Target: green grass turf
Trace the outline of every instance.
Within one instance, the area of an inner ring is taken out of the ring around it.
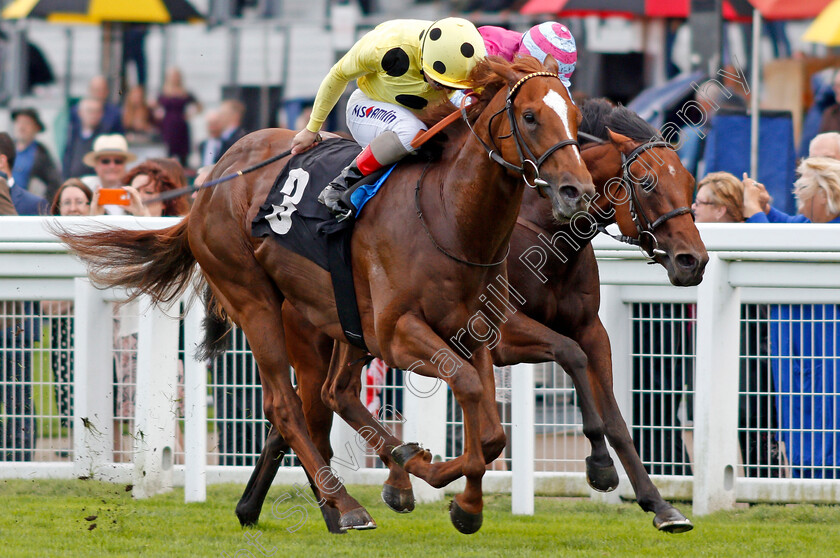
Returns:
[[[38,481],[0,480],[0,500],[6,510],[0,515],[0,554],[5,557],[30,556],[239,556],[293,556],[421,556],[428,558],[448,556],[667,556],[671,557],[840,556],[840,506],[755,506],[693,519],[697,528],[687,534],[671,535],[657,532],[651,525],[652,516],[632,504],[608,505],[579,499],[537,498],[535,516],[511,516],[509,496],[486,495],[483,528],[476,534],[468,536],[457,533],[448,520],[448,501],[418,506],[412,514],[394,514],[381,503],[377,487],[351,487],[350,492],[368,509],[378,523],[378,529],[337,536],[326,533],[318,510],[308,505],[289,487],[273,487],[266,502],[261,524],[255,529],[241,530],[233,511],[243,487],[239,485],[210,485],[206,503],[184,504],[182,489],[146,500],[133,500],[125,486],[89,481]],[[282,514],[296,504],[308,507],[308,520],[295,532],[287,531],[300,516]],[[266,554],[249,545],[247,536],[257,537]],[[292,496],[277,505],[273,516],[272,504],[287,493]],[[690,512],[690,504],[682,503],[683,512]]]

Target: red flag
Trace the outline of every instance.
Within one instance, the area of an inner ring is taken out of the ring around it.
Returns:
[[[376,416],[381,406],[381,400],[380,395],[383,388],[386,376],[389,367],[379,358],[374,358],[369,365],[367,369],[366,376],[365,405],[371,414]]]

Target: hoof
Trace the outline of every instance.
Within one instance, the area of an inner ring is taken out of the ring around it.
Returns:
[[[414,510],[415,506],[415,501],[412,489],[400,489],[384,483],[381,495],[383,502],[392,510],[399,513],[408,513]]]
[[[320,508],[328,531],[332,534],[345,534],[345,531],[340,528],[340,513],[338,509],[332,506],[326,505],[322,505]]]
[[[653,520],[653,524],[658,530],[673,534],[686,532],[692,530],[694,526],[691,521],[675,508],[671,507],[655,515]]]
[[[259,509],[256,513],[250,512],[252,511],[240,510],[237,506],[236,514],[242,527],[250,527],[258,525],[259,513]]]
[[[342,531],[346,531],[350,529],[361,530],[374,529],[376,528],[376,524],[373,519],[365,509],[361,507],[342,514],[339,520],[339,529]]]
[[[428,451],[422,448],[419,444],[411,442],[412,443],[405,443],[398,446],[391,450],[391,455],[397,464],[398,464],[403,468],[407,462],[414,457],[420,454],[428,454],[430,459],[431,457]]]
[[[454,498],[450,504],[450,519],[455,528],[462,534],[472,534],[478,531],[482,525],[483,517],[482,511],[477,514],[468,513],[460,507]]]
[[[593,463],[591,456],[586,458],[586,469],[587,481],[590,487],[599,492],[610,492],[616,489],[619,483],[618,475],[611,458],[608,466],[598,466]]]

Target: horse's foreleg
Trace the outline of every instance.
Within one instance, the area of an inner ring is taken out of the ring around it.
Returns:
[[[389,476],[383,487],[382,499],[393,510],[402,513],[411,512],[414,508],[414,497],[408,474],[392,459],[390,451],[403,443],[374,417],[362,403],[360,399],[361,382],[360,380],[363,352],[346,344],[336,343],[334,348],[330,371],[321,393],[322,399],[352,427],[358,432],[357,442],[364,440],[378,455],[389,469]]]
[[[571,378],[574,384],[580,406],[583,424],[583,433],[590,442],[592,450],[591,454],[586,460],[587,483],[594,489],[602,492],[613,491],[618,486],[618,476],[605,441],[605,427],[598,410],[587,373],[587,357],[581,347],[573,340],[518,312],[509,317],[502,327],[501,341],[493,351],[494,361],[497,366],[521,363],[537,363],[551,361],[557,362]]]
[[[443,486],[462,476],[466,476],[466,487],[463,493],[456,496],[450,507],[450,519],[460,532],[467,534],[477,531],[481,526],[483,505],[481,485],[485,469],[483,444],[497,446],[496,440],[482,438],[482,398],[493,396],[485,388],[488,382],[487,377],[493,375],[492,362],[488,349],[478,349],[473,355],[472,362],[467,362],[453,352],[448,355],[456,367],[443,370],[433,363],[439,362],[439,350],[449,347],[427,324],[415,316],[408,314],[398,318],[390,348],[394,363],[400,368],[429,377],[444,379],[450,387],[456,400],[463,410],[464,422],[464,455],[446,463],[431,463],[428,453],[401,446],[394,450],[395,458],[404,465],[407,471],[437,487]],[[493,425],[493,432],[500,434],[503,445],[504,435],[500,424]]]
[[[653,511],[655,515],[653,523],[660,530],[677,533],[687,531],[693,528],[691,521],[669,503],[664,500],[648,475],[635,448],[630,432],[621,414],[613,393],[612,368],[610,341],[601,321],[596,315],[594,320],[576,332],[577,341],[586,353],[589,362],[588,371],[589,377],[604,423],[605,431],[610,443],[621,461],[635,492],[639,505],[646,511]]]

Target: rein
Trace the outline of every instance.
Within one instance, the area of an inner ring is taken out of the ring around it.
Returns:
[[[622,175],[621,184],[629,191],[629,209],[631,217],[637,231],[637,238],[621,234],[611,234],[602,223],[597,225],[598,231],[620,242],[639,247],[645,257],[653,260],[655,256],[667,254],[659,248],[655,235],[656,229],[670,219],[691,212],[691,208],[686,206],[674,209],[651,221],[644,212],[639,201],[634,182],[629,170],[630,165],[647,150],[660,147],[674,150],[671,144],[662,140],[645,142],[638,146],[627,156],[622,152]],[[579,132],[577,136],[602,144],[608,143],[604,139],[588,134]],[[642,242],[644,237],[649,237],[651,241],[651,250],[646,249]]]
[[[253,166],[203,184],[196,186],[190,186],[168,191],[143,203],[148,204],[161,201],[167,201],[185,195],[190,194],[201,189],[212,187],[216,185],[257,170],[291,154],[291,149],[283,152]],[[423,133],[414,138],[411,143],[412,148],[417,149],[438,133],[444,128],[451,124],[460,117],[460,113],[457,109],[451,113]],[[465,96],[464,101],[474,94]]]

